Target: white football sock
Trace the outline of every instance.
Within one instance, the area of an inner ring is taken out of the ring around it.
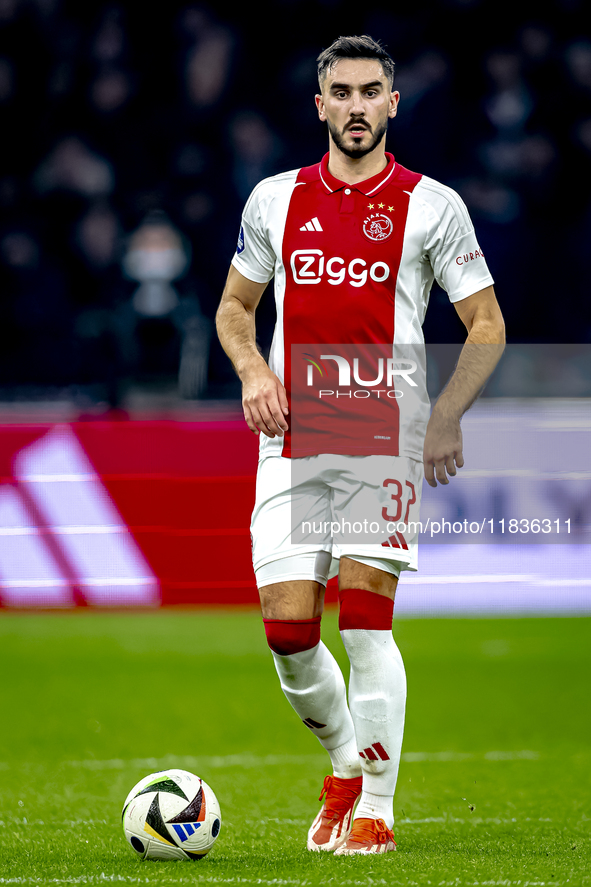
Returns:
[[[283,656],[271,650],[284,694],[297,714],[317,737],[330,756],[335,777],[352,778],[362,774],[352,718],[347,705],[345,682],[338,664],[322,641],[318,645],[308,650]]]
[[[341,634],[351,665],[349,689],[349,704],[354,726],[363,775],[363,791],[354,818],[382,818],[389,828],[393,828],[393,799],[400,761],[403,735],[406,697],[406,679],[403,661],[390,630],[346,629]]]

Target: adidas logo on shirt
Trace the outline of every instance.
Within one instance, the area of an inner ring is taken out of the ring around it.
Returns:
[[[317,217],[315,217],[310,221],[309,221],[304,225],[300,227],[299,231],[316,231],[320,232],[324,230],[323,229]]]

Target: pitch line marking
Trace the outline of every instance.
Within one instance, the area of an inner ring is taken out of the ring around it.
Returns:
[[[161,877],[154,879],[147,877],[139,877],[101,872],[99,875],[84,875],[76,877],[48,878],[19,876],[11,878],[0,878],[0,884],[95,884],[118,883],[135,883],[161,885],[163,882]],[[195,885],[197,883],[220,884],[245,884],[268,885],[272,887],[279,885],[309,885],[309,880],[281,878],[266,879],[254,876],[250,878],[238,877],[217,877],[213,875],[208,877],[191,878],[175,877],[174,883]],[[522,880],[502,879],[503,880],[468,881],[462,882],[465,887],[550,887],[562,887],[567,881]],[[385,878],[371,878],[369,882],[347,879],[339,879],[339,887],[357,887],[364,882],[385,887],[395,887],[401,885],[417,884],[417,882],[405,880],[394,880]],[[450,881],[436,881],[441,887],[458,887],[458,879]]]
[[[130,768],[147,769],[166,769],[171,767],[256,768],[263,766],[282,766],[292,764],[298,766],[316,766],[326,763],[323,755],[270,755],[264,756],[244,754],[246,755],[205,756],[171,755],[161,758],[113,759],[87,759],[56,762],[56,766],[74,767],[92,770],[114,770]],[[402,761],[406,763],[437,762],[461,763],[465,761],[485,760],[486,761],[538,760],[542,757],[539,752],[532,750],[493,750],[484,752],[461,752],[451,751],[429,752],[403,752]],[[9,762],[0,762],[0,770],[13,769]],[[17,767],[23,763],[18,762]]]

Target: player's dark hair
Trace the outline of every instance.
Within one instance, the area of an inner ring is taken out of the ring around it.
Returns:
[[[392,89],[394,83],[395,63],[380,42],[375,40],[368,35],[361,36],[342,36],[338,38],[326,49],[321,52],[317,59],[318,78],[321,83],[337,62],[342,59],[353,59],[358,58],[378,60],[381,64],[385,75],[389,81]]]

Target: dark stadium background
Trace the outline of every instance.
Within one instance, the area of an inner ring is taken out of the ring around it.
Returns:
[[[583,24],[583,0],[509,4],[479,0],[432,0],[416,4],[381,3],[366,10],[336,1],[215,4],[108,2],[61,0],[0,0],[0,256],[1,260],[0,399],[5,402],[67,399],[81,411],[124,406],[131,390],[176,385],[182,342],[192,329],[194,349],[206,354],[206,379],[183,387],[189,399],[236,398],[239,387],[213,333],[213,318],[236,241],[241,208],[253,185],[264,176],[317,161],[326,150],[326,129],[318,122],[314,104],[316,54],[341,33],[367,33],[384,41],[396,62],[401,108],[390,129],[388,146],[402,164],[454,186],[467,202],[496,283],[511,343],[590,342],[591,304],[588,298],[588,244],[591,233],[591,41]],[[140,317],[130,303],[138,284],[123,273],[122,263],[130,237],[146,219],[172,225],[189,262],[173,285],[180,299],[175,309],[156,317]],[[425,327],[427,342],[460,342],[462,330],[444,294],[434,289]],[[269,297],[258,316],[261,346],[268,345],[274,315]]]

